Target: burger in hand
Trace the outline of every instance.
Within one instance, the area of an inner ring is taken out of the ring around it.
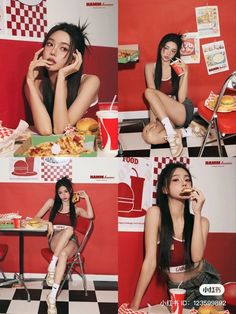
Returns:
[[[97,135],[98,129],[98,123],[95,119],[87,117],[85,118],[83,118],[76,123],[76,129],[78,133],[85,135]]]

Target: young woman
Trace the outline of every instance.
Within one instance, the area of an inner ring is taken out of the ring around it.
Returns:
[[[194,132],[197,136],[201,136],[205,134],[205,128],[193,121],[191,125],[192,128],[187,128],[193,118],[193,114],[194,108],[192,102],[187,98],[188,90],[188,67],[180,58],[180,51],[182,44],[181,35],[172,33],[166,35],[162,38],[158,47],[157,58],[156,63],[148,63],[145,67],[145,75],[147,87],[145,91],[145,97],[150,106],[150,123],[143,129],[143,137],[146,142],[150,144],[159,144],[169,142],[171,153],[173,157],[179,156],[183,150],[182,137],[190,136]],[[170,65],[172,61],[177,59],[178,60],[177,65],[183,69],[183,75],[179,77]]]
[[[34,58],[29,66],[25,86],[25,94],[31,109],[33,118],[34,124],[38,133],[42,135],[58,134],[63,133],[66,127],[70,125],[73,126],[97,101],[98,93],[100,82],[97,76],[93,75],[82,75],[83,65],[83,59],[86,46],[86,39],[88,42],[85,32],[86,26],[77,26],[72,24],[62,23],[50,29],[45,38],[42,48],[36,52]]]
[[[36,217],[41,218],[49,211],[50,211],[48,226],[48,231],[49,247],[53,252],[53,256],[48,268],[48,272],[46,280],[48,286],[52,286],[52,289],[46,300],[48,307],[48,314],[57,314],[56,303],[56,296],[65,271],[67,259],[73,256],[77,250],[77,239],[74,233],[74,229],[76,225],[76,217],[80,216],[89,219],[93,219],[94,215],[92,206],[89,197],[84,190],[79,192],[79,197],[85,199],[87,207],[87,210],[75,206],[72,200],[73,194],[73,190],[71,181],[65,177],[59,180],[58,180],[55,186],[55,199],[48,199],[36,215]],[[53,229],[53,225],[65,225],[64,229],[58,231]]]
[[[186,295],[185,302],[187,308],[197,308],[203,304],[212,304],[217,305],[220,309],[223,304],[220,297],[208,296],[200,295],[199,288],[201,284],[211,283],[213,284],[220,283],[219,276],[214,268],[203,259],[209,228],[209,223],[208,219],[202,216],[202,209],[204,204],[205,198],[202,192],[198,189],[192,186],[192,179],[188,169],[182,163],[170,163],[163,170],[158,181],[157,194],[157,205],[150,208],[147,212],[145,222],[145,256],[137,285],[135,295],[129,307],[134,310],[138,310],[145,291],[158,265],[161,271],[166,274],[168,288],[176,288],[180,285],[181,288],[186,289]],[[193,214],[190,213],[190,200]],[[188,193],[183,191],[189,189]]]

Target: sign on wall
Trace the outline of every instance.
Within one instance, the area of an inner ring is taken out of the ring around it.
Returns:
[[[0,0],[0,38],[11,39],[17,39],[34,41],[38,41],[42,42],[44,38],[47,31],[47,0],[35,1],[4,0]]]

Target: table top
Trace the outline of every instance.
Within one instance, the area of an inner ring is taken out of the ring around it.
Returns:
[[[37,228],[29,227],[13,228],[15,227],[1,227],[0,229],[0,233],[1,231],[4,232],[32,232],[39,233],[46,232],[47,230],[47,225],[42,225],[42,226]]]
[[[169,309],[166,306],[158,304],[153,306],[152,306],[141,309],[139,310],[143,310],[145,313],[145,311],[149,314],[170,314],[170,313]],[[183,314],[189,314],[190,312],[190,310],[188,309],[183,309]]]

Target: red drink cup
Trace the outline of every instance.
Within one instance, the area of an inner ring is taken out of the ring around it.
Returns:
[[[184,74],[184,72],[183,68],[182,68],[175,63],[177,63],[180,61],[176,60],[170,63],[171,66],[178,76],[180,76]]]
[[[175,288],[177,289],[171,289],[169,290],[171,298],[171,313],[174,314],[182,314],[183,312],[183,307],[186,291],[185,289]]]
[[[112,110],[101,110],[103,111],[98,111],[96,114],[98,118],[101,140],[102,149],[105,151],[111,151],[118,150],[118,111]]]
[[[17,229],[21,227],[21,216],[17,217],[14,217],[13,220],[14,228],[18,228]]]

